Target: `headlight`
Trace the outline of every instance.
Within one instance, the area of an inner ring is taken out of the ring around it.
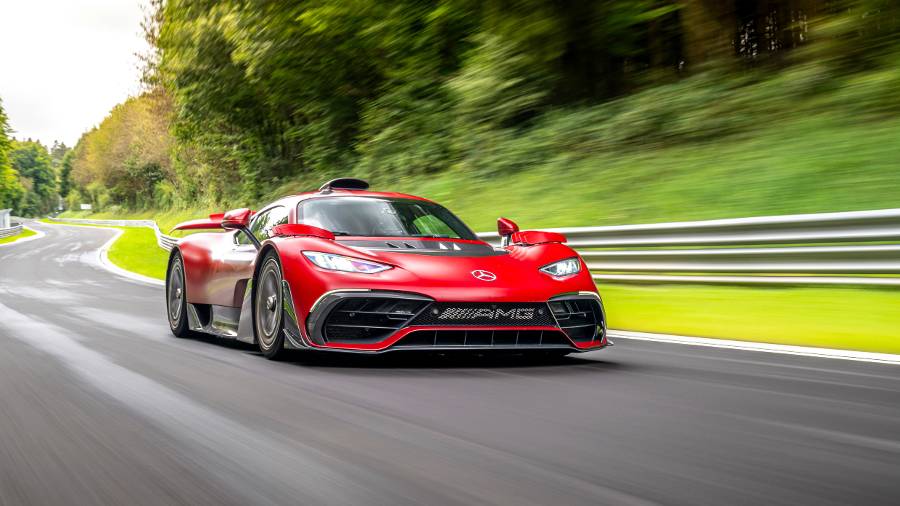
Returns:
[[[559,261],[558,261],[543,267],[539,270],[554,277],[567,277],[579,273],[581,269],[581,263],[578,258],[571,258]]]
[[[303,254],[307,258],[314,264],[324,269],[346,272],[372,274],[384,271],[392,268],[391,266],[375,262],[340,255],[311,251],[304,251]]]

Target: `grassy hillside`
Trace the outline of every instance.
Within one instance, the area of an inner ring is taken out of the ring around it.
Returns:
[[[474,179],[458,173],[398,182],[400,189],[429,196],[447,205],[478,230],[491,230],[498,215],[508,216],[527,228],[641,223],[900,207],[900,120],[890,119],[854,124],[827,118],[816,118],[773,127],[738,141],[654,149],[643,152],[612,153],[583,160],[561,159],[540,168],[511,175]]]
[[[375,180],[377,189],[396,190],[422,195],[443,203],[478,231],[494,230],[496,217],[507,216],[526,228],[639,223],[900,207],[900,119],[886,118],[858,123],[829,119],[827,115],[774,126],[739,141],[659,148],[644,152],[609,153],[579,160],[561,159],[533,169],[490,177],[451,173],[425,177],[403,177],[395,181]],[[201,217],[217,209],[195,209],[124,211],[114,209],[103,213],[65,212],[64,217],[155,219],[165,231],[181,221]],[[315,189],[321,180],[284,184],[269,197]],[[230,206],[259,206],[267,200],[254,203],[236,202]]]

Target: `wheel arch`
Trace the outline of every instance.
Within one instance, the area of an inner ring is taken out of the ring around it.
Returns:
[[[166,286],[168,286],[170,274],[172,263],[176,255],[183,257],[180,249],[176,244],[170,251],[168,257],[166,271]],[[182,269],[186,274],[186,268],[182,259]]]
[[[244,310],[249,310],[249,336],[254,344],[258,342],[255,324],[253,320],[256,309],[256,294],[259,274],[262,267],[263,260],[270,252],[274,252],[283,271],[283,265],[280,253],[275,245],[270,242],[266,242],[259,251],[254,262],[253,272],[248,292],[249,306]]]

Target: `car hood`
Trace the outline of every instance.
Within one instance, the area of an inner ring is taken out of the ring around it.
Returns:
[[[386,248],[355,244],[342,241],[343,245],[352,247],[374,260],[393,265],[399,268],[387,275],[391,280],[405,282],[408,287],[416,287],[424,294],[440,294],[440,298],[446,300],[545,300],[551,296],[571,291],[594,290],[594,284],[584,265],[581,274],[559,280],[541,272],[540,268],[553,262],[578,256],[572,249],[562,244],[546,244],[530,246],[515,246],[505,249],[496,249],[485,243],[467,242],[444,243],[449,249],[434,251],[433,246],[426,248]],[[455,244],[460,250],[453,249]]]
[[[417,254],[448,257],[479,257],[505,255],[506,250],[494,248],[486,242],[474,240],[448,239],[414,238],[348,239],[340,238],[337,242],[342,245],[363,251],[369,254],[380,252],[388,253]]]

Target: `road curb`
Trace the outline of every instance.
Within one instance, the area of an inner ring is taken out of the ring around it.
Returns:
[[[24,238],[8,243],[0,244],[0,248],[5,247],[16,245],[39,239],[44,237],[45,233],[27,226],[26,227],[23,223],[22,227],[35,233],[36,235],[31,236]]]
[[[900,355],[858,351],[776,344],[711,338],[707,338],[614,330],[609,330],[609,336],[618,339],[628,339],[696,346],[701,346],[735,350],[760,352],[821,358],[846,360],[893,365],[900,365]]]
[[[103,268],[112,273],[132,281],[155,286],[164,286],[165,282],[160,280],[132,272],[119,267],[109,260],[108,255],[108,251],[111,247],[121,236],[125,230],[105,227],[95,227],[98,228],[103,228],[116,231],[116,234],[98,250],[98,256],[100,264]]]

